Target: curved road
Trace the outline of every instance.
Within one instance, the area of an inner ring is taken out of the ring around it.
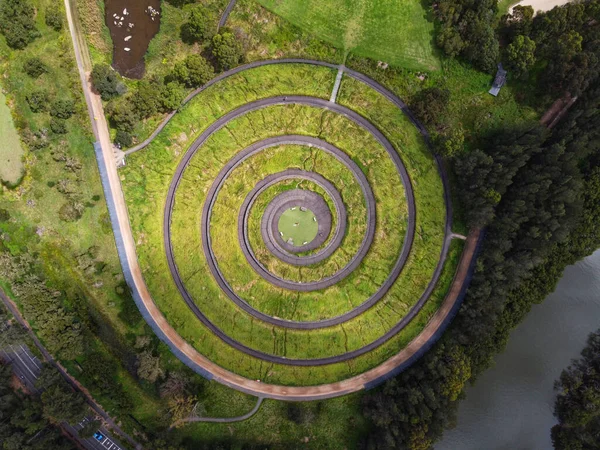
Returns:
[[[315,386],[291,387],[263,383],[243,377],[222,368],[202,355],[179,335],[167,321],[154,302],[145,284],[136,254],[136,249],[115,161],[115,156],[101,100],[93,93],[89,79],[89,57],[85,43],[71,12],[69,0],[64,0],[73,42],[75,55],[93,130],[97,140],[94,146],[118,251],[125,279],[132,291],[133,297],[144,318],[158,336],[180,360],[197,373],[235,389],[260,397],[294,401],[307,401],[336,397],[372,387],[381,382],[387,377],[408,367],[435,343],[458,310],[466,288],[465,282],[471,270],[480,236],[478,229],[470,234],[451,288],[442,305],[421,333],[402,350],[379,366],[357,376],[335,383]],[[427,131],[416,122],[402,101],[386,89],[372,81],[376,88],[397,105],[409,116],[428,141]],[[446,204],[450,204],[447,178],[436,155],[445,190]],[[443,252],[447,253],[451,235],[447,234]],[[446,228],[449,232],[451,211],[447,210]],[[355,72],[346,70],[352,76],[357,77]],[[295,62],[306,62],[300,59]]]

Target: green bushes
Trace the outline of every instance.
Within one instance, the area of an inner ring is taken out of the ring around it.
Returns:
[[[439,123],[441,117],[445,112],[450,99],[450,91],[446,89],[441,89],[437,87],[431,87],[420,92],[416,100],[411,105],[412,110],[420,120],[426,124],[431,125]]]
[[[48,6],[45,11],[45,23],[56,31],[60,31],[63,26],[63,16],[61,12],[57,6]]]
[[[219,70],[224,71],[228,70],[236,66],[243,61],[244,57],[243,47],[239,39],[229,32],[215,35],[212,40],[212,52],[217,62],[217,66]]]
[[[43,89],[38,89],[26,94],[26,100],[28,105],[32,112],[37,113],[46,111],[48,106],[49,99],[49,95],[47,91]]]
[[[52,117],[49,125],[52,132],[56,134],[66,134],[67,132],[66,120],[54,117]]]
[[[212,11],[202,5],[196,5],[192,10],[189,17],[188,22],[184,23],[181,28],[181,40],[187,43],[190,44],[204,40],[209,40],[216,34],[216,18],[212,12]]]
[[[75,112],[75,104],[74,100],[61,98],[56,100],[51,104],[49,114],[53,117],[61,119],[69,119]]]
[[[183,61],[176,63],[173,70],[172,76],[175,80],[189,88],[195,88],[203,85],[212,79],[215,76],[213,67],[202,57],[198,55],[190,55]]]
[[[48,71],[48,67],[42,62],[40,58],[35,57],[33,58],[26,59],[23,69],[29,76],[33,78],[37,78]]]
[[[0,4],[0,31],[4,34],[8,46],[14,49],[22,49],[35,39],[41,35],[37,29],[36,30],[34,17],[35,11],[29,0],[3,0]]]
[[[104,64],[94,65],[91,76],[92,82],[95,88],[100,94],[102,99],[106,101],[123,94],[126,92],[126,87],[117,73],[108,65]]]
[[[497,6],[497,0],[482,0],[478,1],[462,0],[446,0],[438,3],[435,12],[439,27],[436,39],[438,45],[450,57],[462,56],[481,70],[491,72],[495,67],[499,58],[499,45],[493,28]]]

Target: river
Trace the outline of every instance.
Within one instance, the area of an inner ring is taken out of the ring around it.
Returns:
[[[572,359],[577,358],[585,345],[588,334],[600,328],[600,250],[589,257],[566,269],[555,291],[540,305],[534,305],[527,317],[511,334],[506,350],[496,358],[496,365],[481,376],[473,386],[466,389],[466,398],[459,407],[457,427],[444,435],[444,439],[434,447],[438,450],[551,450],[550,428],[557,422],[552,415],[555,396],[553,385],[563,369],[567,367]]]

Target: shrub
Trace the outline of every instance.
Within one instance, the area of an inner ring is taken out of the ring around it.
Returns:
[[[62,14],[58,8],[50,6],[46,8],[45,13],[45,21],[46,25],[52,28],[56,31],[60,31],[63,26],[63,18]]]
[[[423,89],[411,106],[411,108],[418,118],[426,124],[431,125],[438,123],[440,117],[446,110],[450,97],[450,92],[446,89],[442,89],[435,87]]]
[[[42,62],[40,58],[34,57],[35,58],[30,58],[26,60],[23,67],[25,72],[32,78],[37,78],[48,71],[47,66]]]
[[[123,94],[126,92],[126,87],[121,80],[119,75],[109,66],[105,64],[94,65],[91,76],[92,82],[95,88],[100,94],[102,99],[106,101]]]
[[[107,112],[109,115],[111,123],[119,130],[127,132],[132,132],[139,119],[138,115],[135,112],[131,103],[122,99],[117,99],[108,104],[107,108]]]
[[[55,101],[51,104],[50,112],[51,116],[62,119],[68,119],[74,114],[75,110],[75,104],[73,100],[69,99],[59,99]]]
[[[183,61],[176,63],[172,74],[172,78],[190,88],[202,86],[214,77],[214,69],[204,58],[199,55],[190,55]]]
[[[132,135],[128,132],[122,130],[118,130],[115,139],[115,143],[121,146],[122,147],[129,147],[132,145],[133,141]]]
[[[202,5],[196,5],[190,14],[188,22],[184,23],[181,28],[181,39],[187,43],[192,43],[210,39],[213,37],[216,31],[216,24],[217,20],[215,16],[212,12]]]
[[[176,82],[170,82],[160,88],[160,96],[161,112],[170,112],[176,110],[180,105],[185,96],[185,89],[180,83]]]
[[[160,103],[159,93],[162,88],[162,83],[156,80],[148,81],[145,80],[140,82],[132,100],[136,114],[143,118],[147,118],[157,113],[161,107],[161,101]]]
[[[75,222],[81,218],[85,207],[81,204],[74,202],[68,202],[61,207],[59,211],[59,215],[60,219],[66,222]]]
[[[66,134],[67,132],[66,120],[54,117],[52,117],[50,121],[50,128],[53,133],[58,134]]]
[[[31,92],[26,95],[26,100],[32,112],[36,113],[46,111],[48,105],[49,97],[47,91],[40,89]]]
[[[34,9],[29,0],[3,0],[0,4],[0,31],[5,35],[6,41],[8,46],[15,49],[23,49],[32,41],[41,35],[35,27]]]
[[[231,33],[226,32],[224,33],[215,35],[212,42],[212,52],[217,61],[218,69],[225,71],[230,69],[242,62],[244,56],[241,42]]]

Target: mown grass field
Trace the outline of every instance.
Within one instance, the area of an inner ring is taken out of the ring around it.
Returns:
[[[324,1],[314,0],[297,1],[292,0],[258,0],[261,5],[321,39],[345,51],[369,58],[386,62],[392,65],[415,70],[436,70],[440,66],[434,51],[433,40],[433,23],[426,17],[427,13],[419,0],[331,0]]]
[[[4,184],[10,187],[16,185],[22,178],[24,171],[24,166],[23,162],[24,152],[19,136],[15,128],[11,112],[6,103],[6,97],[0,90],[0,135],[3,139],[0,143],[0,183]]]
[[[419,178],[415,183],[418,213],[418,224],[414,248],[398,283],[406,292],[391,292],[388,301],[384,301],[346,327],[309,333],[272,328],[256,323],[250,328],[251,324],[218,289],[202,260],[199,235],[199,217],[207,180],[211,181],[232,152],[257,139],[284,132],[315,133],[315,121],[311,119],[311,108],[295,106],[274,108],[276,112],[269,114],[270,108],[257,112],[253,119],[243,117],[216,134],[214,146],[206,145],[197,154],[200,159],[191,164],[189,178],[189,195],[182,194],[186,202],[179,202],[181,215],[174,216],[173,227],[182,230],[174,235],[176,257],[187,256],[180,268],[189,268],[188,276],[182,275],[197,302],[210,302],[199,306],[229,335],[255,348],[292,357],[314,357],[331,355],[362,346],[383,333],[399,320],[424,289],[438,258],[442,240],[444,217],[441,183],[431,156],[420,135],[403,116],[390,118],[380,124],[400,153],[412,178]],[[144,275],[155,300],[167,318],[184,337],[204,354],[219,364],[246,376],[264,381],[294,385],[315,384],[337,380],[359,373],[391,356],[408,343],[423,327],[442,301],[453,274],[460,251],[460,243],[454,246],[445,271],[433,296],[419,315],[403,332],[375,351],[347,363],[321,367],[301,368],[263,364],[226,346],[201,326],[181,299],[170,277],[163,248],[162,215],[167,190],[174,168],[196,136],[219,116],[249,101],[274,95],[299,94],[328,98],[335,76],[331,70],[300,65],[284,65],[254,69],[227,79],[208,89],[183,108],[148,148],[132,156],[123,172],[125,191]],[[363,85],[352,88],[351,83],[343,83],[341,99],[357,96],[355,109],[385,106],[384,98]],[[331,120],[333,143],[356,157],[360,166],[364,145],[355,145],[357,134],[338,133],[344,119]],[[235,202],[224,202],[231,217],[236,216]],[[239,276],[232,262],[227,276]],[[367,164],[363,164],[368,176],[373,176]],[[287,126],[276,126],[278,117]],[[226,239],[213,239],[213,242],[230,242]],[[229,220],[224,213],[218,220]],[[319,110],[317,117],[328,115]],[[276,165],[277,157],[268,160]],[[324,126],[326,140],[330,134]],[[253,296],[259,303],[263,297]],[[365,96],[359,99],[363,88]]]

